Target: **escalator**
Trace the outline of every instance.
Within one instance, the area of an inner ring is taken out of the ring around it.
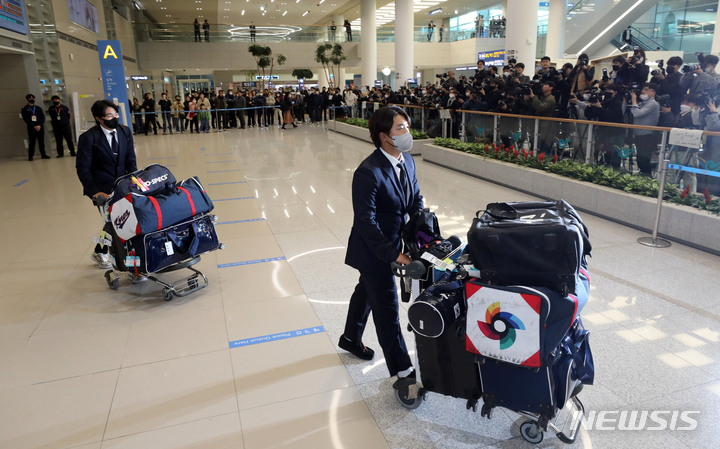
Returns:
[[[657,4],[659,0],[589,0],[584,2],[580,2],[571,9],[572,16],[566,24],[566,54],[578,54],[582,52],[594,54],[610,43],[615,39],[622,45],[622,39],[618,38],[624,30],[635,22],[644,14]],[[629,42],[632,48],[636,43],[638,47],[653,50],[660,45],[650,46],[655,44],[642,37],[640,31],[633,31],[634,42]]]

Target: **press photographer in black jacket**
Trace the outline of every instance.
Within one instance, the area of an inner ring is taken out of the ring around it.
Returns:
[[[624,101],[618,94],[621,88],[620,86],[610,84],[605,87],[604,98],[597,97],[597,101],[589,103],[588,107],[584,111],[586,117],[590,120],[594,120],[611,123],[624,123],[624,118],[622,106]],[[601,141],[604,142],[606,158],[606,162],[613,160],[615,161],[613,165],[619,166],[619,160],[612,157],[616,152],[613,146],[623,147],[625,140],[626,132],[624,128],[620,127],[603,126],[597,128],[601,135]]]

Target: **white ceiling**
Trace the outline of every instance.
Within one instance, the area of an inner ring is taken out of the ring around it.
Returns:
[[[160,23],[175,25],[192,23],[196,17],[201,22],[206,19],[212,24],[218,23],[239,25],[248,24],[252,21],[256,24],[289,25],[307,26],[312,25],[330,25],[331,15],[342,15],[352,22],[360,18],[360,0],[143,0],[137,2],[144,8]],[[418,4],[415,9],[415,22],[417,26],[425,25],[430,19],[436,21],[456,15],[455,10],[460,14],[499,3],[499,0],[413,0]],[[393,0],[376,0],[378,26],[384,21],[386,26],[393,26],[394,10],[386,8]],[[427,12],[442,6],[443,12],[429,17]]]

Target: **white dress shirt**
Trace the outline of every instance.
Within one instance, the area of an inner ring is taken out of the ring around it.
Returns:
[[[100,126],[100,127],[108,141],[109,146],[112,150],[112,145],[113,135],[110,133],[114,132],[115,134],[115,138],[117,139],[118,143],[118,149],[119,147],[119,140],[117,136],[117,134],[118,136],[117,129],[113,130],[110,130],[102,126]],[[117,153],[112,153],[115,154]]]
[[[397,180],[401,183],[402,186],[402,182],[400,179],[400,168],[399,166],[400,162],[404,162],[404,158],[402,153],[400,153],[400,158],[398,159],[391,155],[381,148],[379,148],[385,156],[386,156],[393,166],[396,176]]]

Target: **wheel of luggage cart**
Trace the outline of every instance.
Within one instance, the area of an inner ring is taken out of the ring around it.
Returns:
[[[534,444],[538,444],[542,441],[544,436],[544,432],[540,429],[538,427],[536,422],[528,420],[523,423],[520,427],[520,431],[523,438],[530,443]]]
[[[106,281],[110,289],[117,290],[119,287],[119,279],[118,277],[114,275],[114,271],[113,270],[109,270],[105,272],[105,275]]]
[[[417,409],[421,404],[426,393],[421,395],[419,391],[417,398],[411,399],[407,398],[407,393],[401,392],[397,389],[394,389],[395,396],[400,405],[407,409],[412,410]]]
[[[172,290],[166,287],[162,291],[163,297],[165,301],[169,301],[173,299],[174,294]]]

